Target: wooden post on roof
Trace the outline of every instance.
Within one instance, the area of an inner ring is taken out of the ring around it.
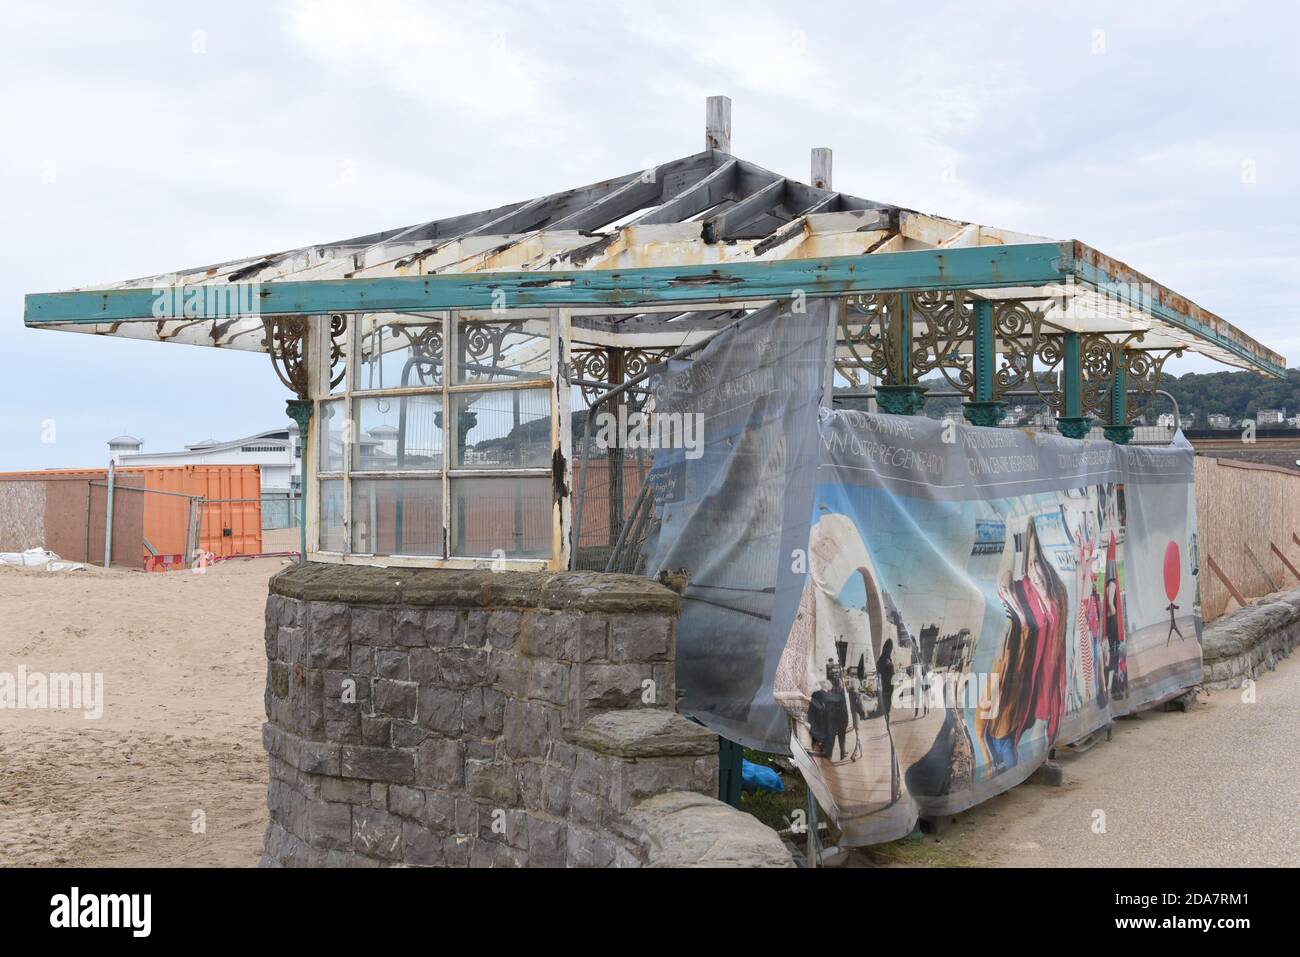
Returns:
[[[730,98],[726,96],[712,96],[707,98],[706,111],[706,149],[715,149],[727,153],[731,153],[732,107]]]
[[[832,187],[832,149],[824,147],[812,148],[811,163],[811,177],[810,182],[813,187],[830,191]]]

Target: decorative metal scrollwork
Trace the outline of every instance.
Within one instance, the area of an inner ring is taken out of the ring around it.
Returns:
[[[1083,334],[1080,339],[1081,391],[1081,407],[1084,415],[1094,415],[1104,421],[1109,419],[1110,394],[1116,365],[1116,358],[1129,338],[1116,342],[1103,334]]]
[[[896,361],[901,352],[898,341],[899,332],[898,323],[893,320],[900,307],[899,294],[864,294],[845,297],[840,317],[840,324],[843,341],[859,367],[878,377],[886,384],[899,384],[907,381],[906,371]],[[856,333],[853,328],[855,324],[858,328]]]
[[[918,380],[922,374],[937,370],[954,389],[966,395],[973,394],[975,379],[972,357],[962,351],[963,345],[972,339],[974,328],[973,300],[963,291],[922,291],[910,295],[913,317],[913,345],[910,351],[913,370]]]
[[[421,326],[403,325],[384,327],[392,329],[395,335],[400,333],[407,341],[410,354],[404,371],[402,385],[414,385],[406,378],[407,372],[413,372],[418,380],[418,385],[429,386],[439,382],[444,355],[444,344],[442,323],[436,322]]]
[[[660,349],[634,348],[601,348],[580,348],[573,350],[572,355],[575,377],[588,383],[580,385],[584,402],[589,406],[600,396],[622,382],[643,374],[654,365],[670,357],[676,350],[668,348]],[[630,407],[639,408],[649,393],[640,389],[631,389],[626,398]],[[611,381],[611,375],[614,365],[611,361],[611,353],[617,355],[622,368],[622,374],[617,381]],[[603,387],[593,383],[607,383]]]
[[[263,346],[271,357],[273,367],[283,384],[302,400],[310,399],[306,343],[309,317],[303,316],[263,317],[264,333]],[[329,348],[330,390],[342,382],[347,369],[344,361],[347,324],[347,315],[333,314],[329,321]]]
[[[1171,357],[1181,356],[1185,351],[1184,346],[1162,350],[1151,349],[1135,350],[1125,350],[1124,358],[1129,388],[1137,392],[1139,401],[1126,403],[1127,421],[1131,422],[1140,417],[1151,407],[1158,389],[1164,363]],[[1136,338],[1141,340],[1141,333]]]
[[[460,329],[459,340],[467,381],[494,377],[500,366],[507,336],[524,332],[523,321],[509,322],[495,322],[475,320],[466,320]]]

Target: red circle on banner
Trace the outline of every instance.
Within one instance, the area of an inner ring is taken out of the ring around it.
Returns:
[[[1169,601],[1173,602],[1176,598],[1180,588],[1181,576],[1181,566],[1180,553],[1176,543],[1170,540],[1165,551],[1163,572],[1165,589]]]

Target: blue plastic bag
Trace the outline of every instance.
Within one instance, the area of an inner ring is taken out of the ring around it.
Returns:
[[[775,793],[783,793],[784,785],[779,775],[772,768],[742,759],[742,791],[746,792],[765,791]]]

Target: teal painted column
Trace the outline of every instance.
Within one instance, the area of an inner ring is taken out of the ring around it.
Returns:
[[[895,353],[889,357],[892,383],[877,386],[875,390],[877,403],[881,410],[889,414],[912,415],[918,414],[923,410],[925,388],[913,381],[911,368],[912,312],[910,293],[900,293],[898,315],[890,317],[890,321],[896,324],[892,347]]]
[[[1105,438],[1117,444],[1129,444],[1135,428],[1127,423],[1127,373],[1125,357],[1122,350],[1117,350],[1110,397],[1110,420],[1104,427]]]
[[[1064,436],[1075,439],[1085,439],[1089,433],[1091,426],[1090,418],[1082,412],[1082,375],[1080,334],[1071,332],[1064,335],[1063,366],[1064,415],[1057,417],[1058,431]]]
[[[743,746],[719,736],[719,787],[718,800],[737,808],[741,808]]]
[[[1006,413],[1006,403],[994,399],[994,379],[997,351],[993,324],[992,303],[987,301],[977,301],[974,306],[973,353],[975,382],[973,399],[964,402],[963,414],[968,421],[977,426],[996,427]]]
[[[306,563],[307,522],[308,472],[308,458],[309,452],[308,443],[309,427],[313,412],[313,404],[310,400],[295,399],[286,401],[287,415],[297,423],[299,431],[299,445],[301,452],[302,487],[300,494],[299,513],[300,537],[300,562]]]

